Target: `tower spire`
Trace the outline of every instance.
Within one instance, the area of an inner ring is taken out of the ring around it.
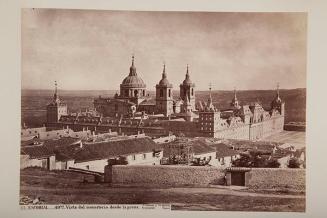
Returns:
[[[55,86],[54,99],[55,103],[59,98],[58,96],[57,85],[57,81],[55,81]]]
[[[279,81],[277,84],[277,89],[276,90],[278,99],[280,97],[279,92]]]
[[[211,96],[212,85],[213,84],[209,83],[209,100],[211,104],[212,102],[212,94]]]
[[[237,100],[237,98],[236,87],[234,87],[234,99]]]
[[[165,69],[165,63],[164,61],[163,68],[162,79],[168,78],[167,77]]]
[[[189,65],[187,63],[187,67],[186,78],[189,78]]]
[[[134,58],[135,58],[133,53],[132,58],[132,66],[134,66]]]
[[[137,75],[136,71],[136,67],[134,65],[134,61],[135,57],[133,53],[132,58],[132,64],[130,68],[130,71],[129,76],[136,76]]]

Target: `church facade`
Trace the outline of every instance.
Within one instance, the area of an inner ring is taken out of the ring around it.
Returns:
[[[166,65],[163,66],[162,76],[156,86],[155,98],[152,98],[147,94],[146,85],[140,76],[137,74],[133,56],[128,76],[124,78],[120,86],[120,92],[109,98],[104,98],[100,96],[94,100],[94,111],[90,112],[70,114],[67,113],[67,105],[61,102],[58,96],[56,85],[54,99],[47,107],[47,127],[54,128],[68,127],[76,131],[86,129],[105,132],[110,131],[116,131],[119,133],[130,134],[143,133],[154,136],[158,135],[177,134],[183,133],[185,136],[196,137],[209,137],[235,139],[257,140],[282,131],[284,126],[285,104],[280,98],[279,87],[276,91],[276,95],[271,104],[271,108],[267,111],[258,103],[254,103],[247,105],[241,105],[237,99],[236,90],[230,104],[230,108],[225,110],[218,110],[213,104],[211,96],[211,87],[209,99],[206,102],[198,101],[196,105],[195,92],[195,84],[191,81],[189,67],[187,66],[185,78],[179,87],[179,97],[173,96],[173,85],[169,82],[166,70]]]

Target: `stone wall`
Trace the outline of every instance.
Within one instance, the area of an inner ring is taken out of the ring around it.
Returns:
[[[251,188],[260,189],[286,188],[294,189],[304,191],[305,189],[305,169],[293,169],[271,168],[252,168],[250,172],[246,172],[245,185]]]
[[[174,186],[185,185],[206,186],[210,184],[215,185],[224,185],[224,180],[225,172],[224,168],[211,167],[191,166],[139,166],[141,165],[129,166],[116,165],[111,167],[107,166],[105,168],[105,181],[109,182],[110,181],[115,184],[146,184],[159,185]],[[305,191],[305,169],[292,169],[270,168],[252,168],[250,171],[245,173],[245,186],[255,189],[291,189],[301,191]],[[227,175],[231,176],[228,172]]]
[[[110,173],[112,176],[112,183],[121,184],[143,184],[166,185],[170,186],[187,185],[197,185],[202,186],[212,184],[223,184],[223,179],[225,174],[223,168],[209,167],[187,166],[124,166],[118,165],[112,166],[112,170],[106,165],[105,172],[105,181],[110,181]]]

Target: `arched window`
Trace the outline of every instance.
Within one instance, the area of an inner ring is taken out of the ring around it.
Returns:
[[[192,97],[194,94],[194,89],[192,87],[191,92]]]
[[[143,96],[145,96],[145,90],[143,90]]]
[[[160,97],[163,97],[163,89],[160,89]]]
[[[134,90],[134,97],[137,97],[138,95],[138,90]]]
[[[169,88],[168,95],[170,98],[171,96],[171,90]]]
[[[125,90],[125,95],[127,98],[129,94],[128,90]]]

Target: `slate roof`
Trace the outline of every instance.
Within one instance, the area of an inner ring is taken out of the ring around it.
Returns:
[[[147,137],[143,138],[140,138],[124,140],[104,142],[99,143],[85,144],[81,150],[75,154],[75,162],[82,162],[94,160],[98,160],[113,157],[130,155],[132,154],[152,152],[154,150],[162,150],[154,141]]]
[[[155,105],[156,103],[155,99],[151,98],[152,99],[147,99],[141,102],[140,105]]]
[[[215,152],[216,151],[215,148],[212,147],[208,145],[208,143],[203,140],[198,139],[196,140],[191,140],[180,139],[167,143],[161,144],[162,148],[164,148],[164,157],[169,157],[170,153],[178,152],[184,147],[190,146],[191,148],[190,152],[191,152],[195,155],[197,155]]]
[[[39,145],[43,144],[43,141],[38,138],[34,138],[26,141],[21,141],[21,146],[26,146]]]
[[[68,146],[76,144],[79,144],[81,141],[82,140],[78,138],[68,137],[63,137],[59,139],[49,140],[44,141],[44,146],[49,147],[47,148],[54,149],[60,147]]]
[[[192,150],[195,155],[203,154],[208,153],[216,152],[216,149],[210,146],[205,142],[201,140],[197,140],[193,141],[189,141],[191,142],[188,144],[192,146]]]
[[[216,144],[212,144],[211,147],[214,147],[216,150],[218,159],[219,158],[224,157],[228,157],[236,155],[237,155],[241,152],[232,149],[226,145],[222,143],[218,143]]]
[[[29,155],[31,159],[35,159],[46,158],[55,155],[55,153],[50,149],[44,146],[23,146],[25,147],[21,147],[21,154],[25,155]]]

